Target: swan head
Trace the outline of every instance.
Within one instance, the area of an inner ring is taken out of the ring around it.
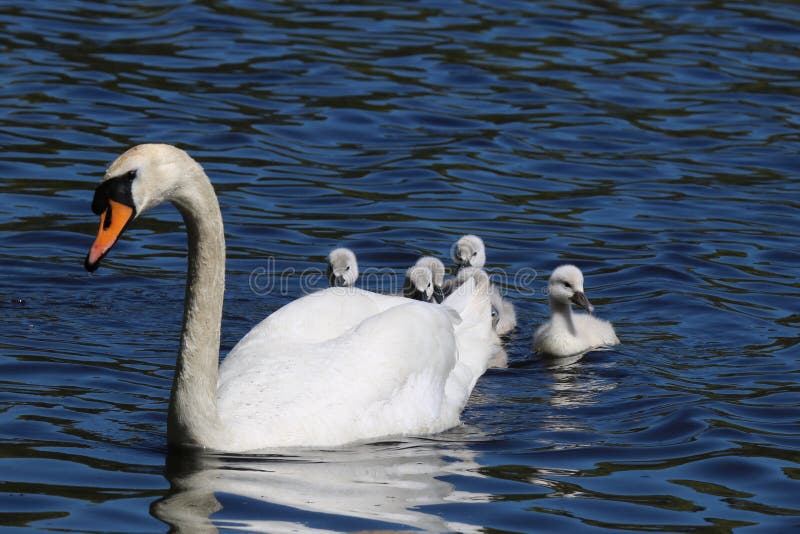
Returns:
[[[406,272],[403,288],[403,296],[421,301],[430,302],[433,296],[433,276],[430,269],[424,266],[415,265],[409,268]]]
[[[556,302],[569,305],[571,303],[576,305],[584,309],[590,313],[595,309],[584,294],[584,282],[583,275],[579,268],[573,265],[562,265],[555,269],[551,275],[548,285],[549,295],[551,302]]]
[[[483,267],[486,261],[485,250],[485,246],[483,241],[479,236],[469,234],[462,237],[456,243],[453,253],[453,259],[459,268],[466,267]]]
[[[433,287],[433,298],[437,303],[441,303],[444,299],[443,287],[445,272],[445,266],[439,259],[432,256],[425,256],[418,259],[414,266],[426,267],[431,271]]]
[[[327,269],[327,275],[330,285],[334,287],[350,287],[354,285],[359,273],[356,257],[352,250],[345,248],[336,248],[327,257],[328,268]]]
[[[95,214],[100,216],[100,226],[97,237],[84,262],[85,268],[90,272],[96,270],[100,261],[110,250],[131,221],[143,212],[167,200],[172,200],[180,205],[186,194],[187,184],[192,182],[183,179],[187,176],[205,176],[200,165],[184,151],[173,146],[164,144],[143,144],[131,148],[120,156],[109,166],[100,185],[96,188],[91,208]]]

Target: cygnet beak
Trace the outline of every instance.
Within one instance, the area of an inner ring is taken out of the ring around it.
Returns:
[[[444,299],[443,289],[439,286],[435,286],[433,292],[432,296],[434,301],[439,304],[441,304]]]
[[[587,298],[584,293],[579,291],[574,293],[570,300],[576,305],[586,310],[587,312],[592,313],[594,309],[593,305],[590,302]]]
[[[344,276],[338,274],[334,276],[333,285],[336,287],[345,287],[346,285],[346,280]]]

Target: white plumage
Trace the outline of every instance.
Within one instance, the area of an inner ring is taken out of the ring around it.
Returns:
[[[237,449],[245,450],[265,446],[339,445],[383,436],[436,433],[458,424],[461,411],[476,380],[488,365],[487,343],[492,332],[474,333],[469,330],[488,330],[488,298],[460,302],[456,293],[441,307],[394,296],[380,295],[355,288],[329,288],[289,303],[253,328],[231,351],[219,369],[218,407],[221,419]],[[463,305],[464,320],[451,306]]]
[[[598,348],[612,346],[620,343],[611,323],[587,314],[574,314],[571,309],[571,304],[575,303],[591,312],[594,308],[585,296],[581,271],[573,265],[562,265],[552,272],[548,285],[551,319],[539,327],[534,333],[532,346],[533,352],[554,356],[570,356],[586,352]]]
[[[346,287],[354,286],[359,274],[358,263],[354,252],[347,248],[336,248],[330,252],[326,259],[327,261],[327,277],[331,286]]]
[[[189,237],[189,264],[183,331],[169,407],[168,436],[171,444],[237,451],[286,446],[331,446],[392,436],[438,432],[458,424],[460,414],[495,349],[496,337],[491,327],[488,278],[475,277],[438,306],[354,288],[333,287],[303,297],[284,306],[255,326],[232,350],[218,367],[219,334],[224,288],[224,234],[216,195],[202,168],[183,151],[168,145],[138,145],[121,156],[109,167],[104,180],[118,179],[114,188],[101,186],[96,194],[96,213],[116,195],[130,202],[132,211],[110,206],[101,214],[114,235],[102,228],[85,264],[93,271],[129,221],[147,209],[169,199],[183,214]],[[125,221],[117,221],[118,213],[133,214]]]
[[[405,297],[425,302],[431,302],[434,294],[433,275],[431,271],[427,266],[419,265],[415,265],[407,269],[404,279],[402,293]]]

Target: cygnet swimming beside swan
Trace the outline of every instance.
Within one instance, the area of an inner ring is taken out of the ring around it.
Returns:
[[[359,274],[358,266],[355,254],[349,248],[337,248],[330,252],[326,259],[328,264],[327,273],[328,280],[331,287],[350,287],[354,286]]]
[[[535,330],[532,346],[533,352],[554,356],[568,356],[583,353],[594,349],[616,345],[620,343],[611,323],[588,314],[573,314],[571,308],[573,303],[590,312],[594,309],[584,293],[584,279],[581,271],[573,265],[562,265],[553,271],[548,284],[551,319]]]
[[[453,258],[459,270],[455,277],[445,282],[444,293],[446,295],[465,281],[471,275],[459,276],[464,269],[483,268],[486,261],[485,245],[482,239],[475,235],[469,234],[461,237],[453,248]],[[511,332],[516,326],[516,313],[512,303],[503,299],[496,287],[493,283],[490,287],[490,298],[492,306],[493,326],[498,335],[505,335]]]

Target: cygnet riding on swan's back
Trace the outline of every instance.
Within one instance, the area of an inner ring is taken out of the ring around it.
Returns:
[[[534,334],[532,347],[534,352],[555,356],[568,356],[580,354],[598,348],[620,344],[612,325],[606,321],[587,314],[572,314],[571,304],[576,304],[591,313],[594,308],[585,296],[581,271],[573,265],[562,265],[553,271],[548,284],[551,319],[536,330]]]
[[[358,266],[355,254],[349,248],[337,248],[330,252],[327,258],[327,275],[330,286],[341,287],[350,287],[354,286],[359,274]]]
[[[427,267],[431,272],[432,276],[433,290],[433,300],[438,303],[441,303],[444,299],[444,295],[443,288],[445,272],[445,267],[441,260],[432,256],[423,256],[416,261],[415,266]]]
[[[477,268],[483,268],[486,261],[485,245],[482,239],[476,235],[468,234],[459,239],[453,249],[453,258],[459,270],[454,278],[448,280],[445,284],[444,295],[448,294],[454,287],[458,286],[471,275],[458,276],[464,269]],[[492,306],[493,326],[498,335],[504,335],[509,333],[516,327],[516,313],[512,303],[503,299],[496,287],[492,283],[490,295]]]
[[[100,216],[99,233],[84,262],[87,270],[94,271],[128,225],[142,212],[168,200],[182,213],[188,236],[188,269],[182,334],[168,410],[167,436],[172,445],[239,451],[288,446],[326,447],[393,436],[435,433],[454,426],[476,382],[486,368],[494,349],[487,284],[476,279],[464,290],[457,291],[440,306],[349,288],[329,288],[304,296],[277,310],[247,333],[218,365],[225,270],[225,246],[222,219],[213,187],[201,166],[183,151],[169,145],[151,144],[133,147],[112,163],[95,193],[91,209]]]
[[[402,292],[403,296],[408,298],[425,302],[431,302],[433,295],[433,278],[430,269],[424,266],[415,265],[409,268],[406,272]]]
[[[475,235],[469,234],[461,237],[457,242],[453,250],[453,258],[458,268],[469,267],[474,267],[483,268],[486,262],[485,247],[483,240]]]

